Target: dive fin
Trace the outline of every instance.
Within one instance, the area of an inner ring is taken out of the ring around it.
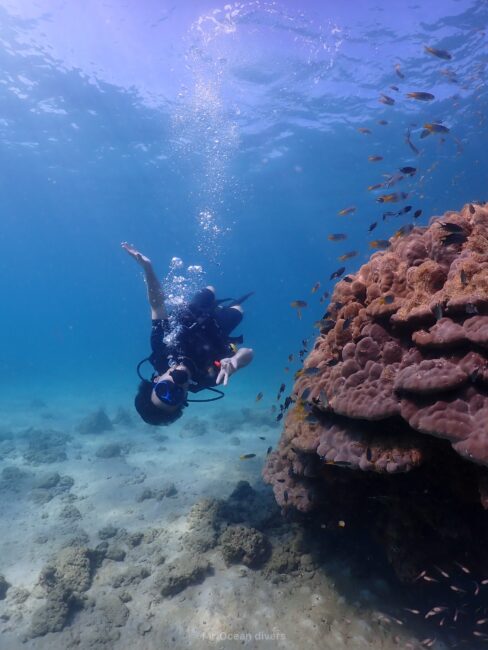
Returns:
[[[232,301],[229,305],[229,307],[237,306],[242,304],[244,302],[256,292],[252,291],[245,294],[241,297],[237,299]]]

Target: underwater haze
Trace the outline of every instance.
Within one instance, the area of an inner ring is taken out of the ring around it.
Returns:
[[[303,533],[283,521],[272,492],[260,479],[264,460],[281,435],[280,398],[291,394],[295,375],[315,341],[337,278],[357,271],[391,236],[407,236],[411,225],[426,226],[434,216],[487,200],[488,6],[484,0],[247,1],[226,4],[211,0],[0,0],[0,286],[3,307],[0,328],[0,648],[19,648],[343,648],[446,647],[423,624],[403,623],[387,608],[402,595],[386,567],[356,573],[336,545],[325,565],[301,546]],[[134,409],[138,362],[149,355],[150,315],[142,272],[119,246],[127,240],[151,259],[168,297],[186,300],[201,286],[214,285],[221,299],[255,292],[244,304],[245,318],[236,331],[255,352],[252,364],[230,380],[223,401],[190,405],[176,424],[159,428],[145,424]],[[254,537],[234,562],[228,530],[237,525],[252,528]],[[244,561],[250,545],[261,559]]]

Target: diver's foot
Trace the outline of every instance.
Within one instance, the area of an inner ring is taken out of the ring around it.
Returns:
[[[132,258],[136,260],[137,263],[145,269],[152,266],[151,260],[138,251],[135,247],[127,242],[122,242],[121,246]]]

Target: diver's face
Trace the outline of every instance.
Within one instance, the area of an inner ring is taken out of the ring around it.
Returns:
[[[157,407],[164,411],[172,413],[180,409],[186,400],[188,391],[189,377],[188,373],[185,369],[177,367],[176,369],[172,368],[161,375],[154,378],[154,386],[151,395],[151,402]]]

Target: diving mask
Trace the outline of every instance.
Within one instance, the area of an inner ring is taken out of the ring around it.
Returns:
[[[170,406],[178,406],[184,403],[186,394],[185,389],[180,385],[169,380],[161,380],[154,385],[153,389],[159,400]]]

